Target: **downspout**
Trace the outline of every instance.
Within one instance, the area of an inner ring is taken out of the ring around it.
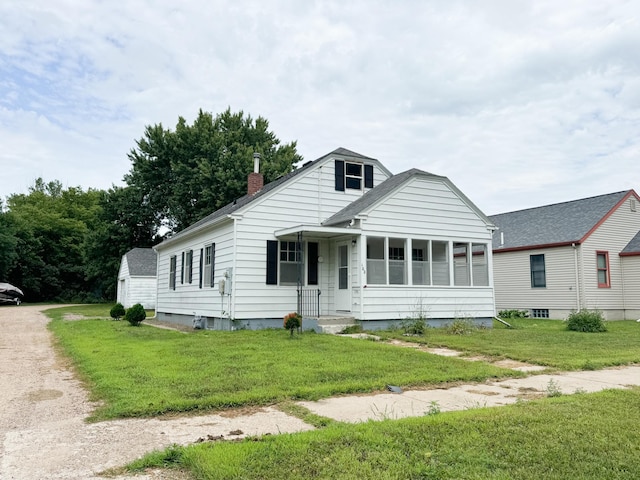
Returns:
[[[230,297],[228,300],[229,321],[235,318],[235,294],[237,282],[235,280],[235,276],[237,271],[236,267],[237,257],[237,238],[238,240],[237,231],[237,225],[238,219],[233,217],[233,249],[232,276],[232,280]]]
[[[578,257],[577,246],[575,243],[571,243],[574,250],[574,267],[575,271],[576,289],[576,310],[580,310],[581,308],[580,287],[580,283],[578,263]]]
[[[622,291],[622,300],[623,316],[623,320],[627,320],[626,315],[627,315],[626,306],[626,299],[625,282],[624,267],[624,263],[623,258],[619,257],[618,255],[618,259],[620,263],[620,268]]]

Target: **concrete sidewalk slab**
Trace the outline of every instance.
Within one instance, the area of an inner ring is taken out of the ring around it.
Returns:
[[[411,390],[398,394],[387,393],[374,395],[363,395],[331,398],[313,402],[298,402],[298,404],[321,416],[344,422],[356,423],[371,420],[396,419],[413,416],[420,416],[438,411],[450,411],[512,404],[518,401],[557,393],[572,394],[581,392],[588,393],[614,388],[623,389],[632,386],[640,386],[640,365],[595,371],[568,372],[550,375],[546,374],[534,375],[524,378],[477,384],[468,384],[445,389],[439,388],[427,390]]]

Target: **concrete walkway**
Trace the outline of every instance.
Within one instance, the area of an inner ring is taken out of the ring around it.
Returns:
[[[467,385],[462,385],[446,389],[408,390],[398,394],[392,393],[338,397],[311,402],[298,403],[316,414],[339,421],[355,423],[370,420],[395,419],[413,416],[420,416],[437,411],[448,411],[508,405],[524,400],[556,394],[590,393],[608,389],[621,389],[640,385],[640,366],[630,366],[594,371],[584,371],[534,375],[524,378]]]

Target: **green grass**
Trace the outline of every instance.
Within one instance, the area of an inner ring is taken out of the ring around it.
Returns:
[[[566,325],[563,321],[540,319],[508,319],[515,328],[509,329],[494,321],[494,329],[479,329],[467,335],[449,335],[442,329],[428,328],[423,337],[405,336],[399,331],[380,333],[385,338],[399,338],[406,341],[425,343],[430,346],[445,346],[472,354],[481,354],[512,359],[552,367],[563,370],[597,369],[606,367],[640,362],[640,324],[633,321],[617,321],[607,322],[608,331],[599,333],[585,333],[566,330]]]
[[[199,331],[187,334],[145,326],[133,327],[127,322],[111,320],[108,316],[110,306],[103,306],[101,311],[99,306],[60,308],[47,312],[53,320],[50,325],[62,348],[73,360],[92,392],[92,399],[102,403],[91,419],[96,420],[121,417],[158,415],[163,413],[199,410],[211,410],[250,405],[265,405],[289,400],[304,399],[311,400],[342,394],[383,390],[387,384],[412,387],[463,381],[468,382],[508,376],[521,376],[519,372],[499,368],[483,363],[446,358],[382,343],[308,333],[291,338],[286,330],[242,331],[229,332]],[[106,317],[102,319],[64,321],[65,313]]]
[[[173,447],[164,452],[156,452],[131,465],[132,470],[155,466],[174,466],[187,469],[198,479],[396,479],[570,479],[637,479],[640,471],[640,429],[630,427],[640,424],[640,388],[626,391],[615,390],[545,399],[504,407],[444,413],[426,417],[351,425],[333,423],[324,429],[309,432],[248,439],[239,443],[207,443],[184,447]]]

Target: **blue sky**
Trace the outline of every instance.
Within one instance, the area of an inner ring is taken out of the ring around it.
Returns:
[[[309,161],[341,146],[381,160],[394,174],[413,167],[448,177],[487,214],[496,213],[640,187],[640,3],[631,1],[521,1],[513,0],[357,1],[148,1],[106,2],[94,0],[4,0],[0,5],[0,197],[26,192],[37,177],[60,181],[66,186],[105,188],[120,184],[131,165],[126,155],[150,123],[174,128],[180,115],[192,122],[200,108],[215,114],[229,108],[269,119],[270,127],[283,142],[298,140],[298,151]]]

